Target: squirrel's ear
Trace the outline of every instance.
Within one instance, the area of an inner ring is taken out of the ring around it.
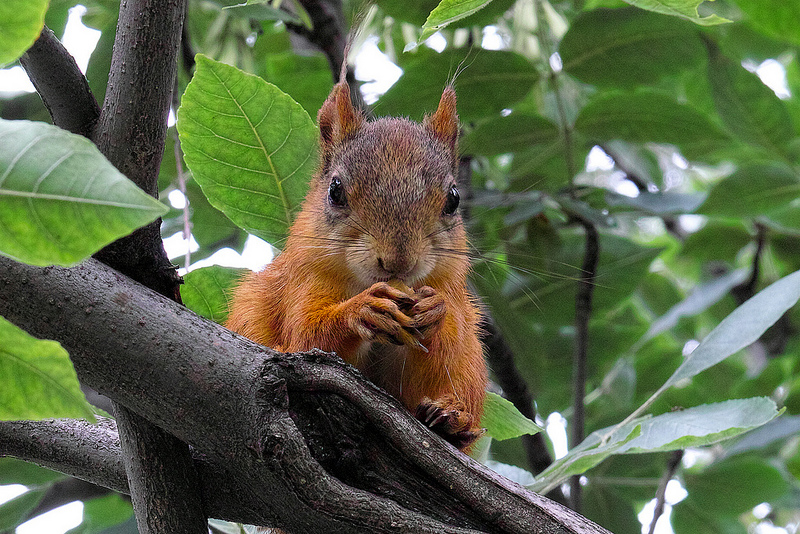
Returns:
[[[348,137],[354,133],[363,125],[364,121],[362,113],[354,108],[351,101],[349,87],[346,82],[342,81],[335,85],[328,97],[319,111],[318,117],[321,139],[324,145],[332,145]]]
[[[436,112],[432,115],[425,118],[424,123],[425,127],[438,139],[447,145],[455,156],[457,149],[457,143],[459,130],[458,123],[458,117],[456,111],[456,94],[453,86],[449,86],[444,89]]]

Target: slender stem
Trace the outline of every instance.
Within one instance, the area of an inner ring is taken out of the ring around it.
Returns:
[[[591,317],[594,285],[599,259],[599,238],[597,230],[590,221],[581,219],[580,223],[585,229],[586,239],[583,265],[581,269],[581,278],[577,289],[575,306],[576,310],[575,323],[575,342],[573,358],[573,416],[571,422],[571,442],[573,447],[579,444],[584,438],[585,414],[584,402],[586,391],[588,342],[589,324]],[[571,478],[570,487],[570,496],[572,508],[579,512],[581,508],[581,496],[580,475]]]
[[[574,143],[572,126],[567,116],[566,107],[559,80],[559,71],[554,70],[550,63],[556,48],[554,40],[548,32],[544,25],[545,13],[541,0],[533,0],[537,22],[536,33],[547,73],[547,78],[550,83],[555,98],[559,127],[563,136],[564,154],[569,184],[572,185],[577,171],[574,159]]]
[[[648,534],[654,534],[657,522],[664,511],[666,500],[666,489],[669,481],[673,479],[684,454],[684,450],[675,450],[668,459],[666,470],[659,484],[656,495],[656,503],[652,520],[649,527]]]
[[[185,203],[182,211],[183,219],[183,228],[182,235],[186,243],[186,250],[184,260],[184,267],[188,272],[191,262],[191,257],[190,242],[192,225],[190,217],[190,212],[186,187],[186,177],[182,162],[182,151],[179,137],[176,129],[173,134],[174,138],[174,156],[176,164],[178,188],[184,197]]]

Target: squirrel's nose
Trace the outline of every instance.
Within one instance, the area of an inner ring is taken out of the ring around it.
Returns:
[[[377,260],[378,266],[387,273],[394,276],[400,276],[405,275],[411,272],[417,263],[410,257],[406,255],[387,255],[378,257]]]

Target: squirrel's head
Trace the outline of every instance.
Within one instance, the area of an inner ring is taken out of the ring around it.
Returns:
[[[466,239],[459,210],[459,194],[456,181],[458,165],[458,122],[455,91],[450,86],[444,90],[437,110],[420,123],[398,118],[383,118],[369,122],[351,103],[348,84],[341,82],[336,85],[319,112],[321,165],[303,211],[311,215],[316,235],[327,235],[327,253],[341,253],[358,286],[367,286],[378,281],[398,278],[410,285],[429,283],[432,277],[465,274],[467,269]]]

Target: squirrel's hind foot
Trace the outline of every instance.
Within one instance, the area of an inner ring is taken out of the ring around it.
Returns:
[[[425,397],[421,400],[415,412],[415,417],[437,434],[460,450],[465,450],[484,434],[484,429],[474,426],[474,416],[467,411],[464,403],[448,395],[435,400]]]

